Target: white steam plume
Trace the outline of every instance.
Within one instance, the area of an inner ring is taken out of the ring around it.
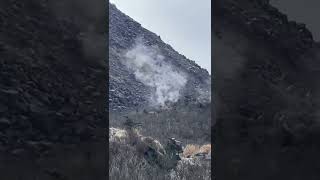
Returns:
[[[180,92],[184,87],[187,81],[186,75],[184,73],[174,70],[172,65],[164,61],[164,56],[162,56],[157,47],[151,46],[147,46],[143,44],[141,39],[138,39],[134,47],[126,52],[124,55],[123,64],[133,71],[135,78],[144,84],[152,89],[152,93],[150,99],[151,105],[159,106],[165,106],[167,102],[176,102],[180,96]]]

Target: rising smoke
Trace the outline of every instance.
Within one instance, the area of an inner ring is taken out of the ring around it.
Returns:
[[[141,82],[145,85],[151,88],[152,92],[150,99],[151,105],[158,106],[165,106],[169,102],[177,102],[180,96],[181,91],[185,86],[187,82],[187,78],[185,74],[174,69],[174,66],[164,60],[164,56],[162,55],[157,47],[144,45],[141,38],[136,40],[134,47],[125,52],[123,61],[122,62],[126,67],[133,71],[135,78]]]

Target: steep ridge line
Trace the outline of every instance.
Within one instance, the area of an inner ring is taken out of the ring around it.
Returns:
[[[128,16],[119,11],[113,4],[109,4],[109,31],[110,35],[109,40],[109,70],[110,84],[109,88],[110,90],[109,96],[110,106],[110,110],[132,109],[149,106],[149,97],[152,96],[153,90],[134,76],[134,72],[130,71],[125,65],[120,62],[125,58],[124,54],[136,45],[137,39],[141,38],[141,44],[143,44],[147,47],[155,47],[159,56],[163,56],[162,61],[167,64],[170,64],[171,71],[182,73],[186,75],[187,82],[185,86],[182,90],[180,96],[181,99],[196,99],[200,91],[206,92],[208,97],[210,94],[211,79],[209,73],[204,69],[199,66],[193,61],[189,60],[185,57],[177,52],[169,45],[164,43],[160,38],[160,37],[144,28],[138,23]],[[158,59],[157,62],[161,63]]]

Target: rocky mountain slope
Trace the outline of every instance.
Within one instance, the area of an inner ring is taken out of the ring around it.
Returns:
[[[181,142],[183,146],[187,144],[209,144],[211,140],[210,134],[211,122],[211,78],[208,72],[193,62],[177,52],[169,45],[163,42],[159,36],[151,32],[116,8],[113,4],[109,4],[109,125],[111,129],[119,128],[120,129],[127,128],[126,121],[130,120],[141,125],[138,131],[151,139],[156,139],[159,144],[166,144],[169,138],[174,138]],[[170,171],[164,170],[161,164],[149,162],[148,154],[158,148],[146,144],[146,150],[136,150],[134,143],[116,143],[109,139],[110,143],[109,176],[112,179],[176,179],[191,178],[210,179],[211,175],[210,162],[189,166],[177,159],[177,153],[173,157],[173,162],[169,152],[157,161],[164,162],[165,166],[172,164]]]
[[[216,116],[215,138],[216,176],[225,179],[313,179],[319,176],[316,169],[319,161],[319,133],[319,95],[318,80],[320,63],[319,54],[320,50],[318,43],[314,42],[312,35],[304,24],[288,21],[287,17],[269,4],[268,1],[250,0],[237,1],[233,0],[215,0],[213,4],[213,72],[215,87],[215,96]]]
[[[119,11],[113,4],[109,4],[109,87],[109,100],[110,110],[123,110],[145,106],[149,106],[151,97],[155,104],[163,105],[165,101],[175,101],[178,99],[183,99],[190,100],[202,96],[206,98],[210,96],[210,90],[211,82],[209,73],[200,67],[194,62],[188,59],[174,50],[171,46],[163,42],[160,37],[144,28],[138,23],[128,16]],[[143,70],[143,66],[148,67],[147,70]]]

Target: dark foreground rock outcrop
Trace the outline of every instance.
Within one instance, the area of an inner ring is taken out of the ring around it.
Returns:
[[[105,164],[88,164],[87,156],[84,152],[91,154],[98,154],[104,158],[105,150],[104,131],[106,127],[106,59],[105,44],[106,22],[105,3],[95,1],[88,4],[84,1],[68,1],[60,2],[38,1],[1,1],[0,6],[0,155],[1,161],[0,165],[1,179],[98,179],[105,178],[104,170],[100,169]],[[65,167],[68,163],[62,164],[70,159],[69,169]],[[81,167],[88,170],[81,173]]]
[[[289,21],[286,16],[270,5],[268,1],[248,0],[241,1],[229,0],[215,0],[213,4],[213,69],[215,93],[214,99],[217,107],[215,133],[214,137],[216,172],[217,179],[316,179],[319,175],[318,167],[320,158],[318,154],[320,146],[319,141],[319,95],[318,80],[320,63],[319,54],[319,45],[314,41],[311,32],[302,24]]]

